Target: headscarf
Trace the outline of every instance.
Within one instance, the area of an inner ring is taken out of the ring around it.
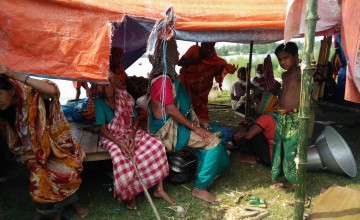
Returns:
[[[262,96],[261,102],[260,104],[259,113],[262,114],[270,112],[275,112],[280,108],[280,104],[278,99],[277,96],[276,96],[271,93],[263,93]]]
[[[149,60],[153,67],[153,68],[150,74],[150,83],[155,78],[163,74],[169,76],[172,81],[176,79],[175,62],[175,56],[178,56],[177,51],[177,45],[175,39],[174,21],[176,18],[172,7],[168,7],[170,8],[166,11],[166,19],[158,20],[155,24],[149,37],[147,47],[147,52],[149,55]]]
[[[161,39],[158,40],[155,47],[154,55],[149,55],[149,60],[153,67],[152,71],[150,73],[150,81],[155,78],[163,74],[169,76],[172,82],[177,78],[177,75],[175,69],[176,64],[174,61],[176,60],[176,56],[178,56],[177,51],[177,45],[174,37],[171,37],[169,40]],[[164,50],[164,45],[166,46],[165,51]],[[165,45],[164,41],[166,41]]]
[[[149,55],[149,60],[153,67],[152,71],[150,73],[149,85],[148,90],[148,99],[150,96],[150,91],[151,85],[154,81],[154,79],[162,75],[164,76],[168,76],[171,80],[173,82],[177,79],[177,75],[175,70],[175,66],[177,61],[176,56],[179,56],[177,52],[177,45],[174,37],[175,37],[174,23],[175,17],[174,12],[171,6],[166,13],[167,18],[164,20],[158,20],[155,24],[151,33],[148,40],[147,51]],[[164,100],[165,92],[166,88],[162,85],[162,100]],[[166,77],[163,77],[163,85],[167,85],[165,83]],[[164,103],[161,104],[164,106]]]
[[[267,56],[264,60],[263,69],[265,77],[265,81],[264,90],[266,92],[271,92],[275,90],[276,88],[276,83],[273,72],[273,68],[272,64],[271,57],[272,56],[268,55]]]

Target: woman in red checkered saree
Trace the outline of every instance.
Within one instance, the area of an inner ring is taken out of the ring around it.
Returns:
[[[140,182],[142,181],[147,189],[156,185],[153,196],[165,199],[168,203],[175,204],[175,200],[164,191],[162,181],[169,173],[169,168],[164,145],[158,140],[139,128],[139,122],[136,111],[134,108],[134,100],[130,94],[126,91],[126,87],[123,78],[116,75],[112,74],[109,78],[110,84],[106,85],[103,91],[103,97],[95,99],[96,124],[100,125],[101,136],[100,141],[101,146],[109,151],[113,165],[114,187],[114,196],[120,200],[125,202],[128,209],[133,210],[137,209],[135,197],[144,190]],[[133,164],[130,158],[132,158],[141,179],[138,178]]]

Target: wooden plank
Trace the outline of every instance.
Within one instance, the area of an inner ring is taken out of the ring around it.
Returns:
[[[245,115],[239,112],[235,111],[234,112],[235,114],[245,119]]]
[[[323,220],[330,219],[345,220],[360,219],[360,191],[347,188],[339,186],[332,186],[320,195],[310,215],[310,219],[319,219]]]
[[[110,159],[110,156],[107,150],[98,145],[99,134],[97,133],[91,132],[91,131],[94,126],[93,124],[89,124],[74,122],[70,122],[71,127],[73,136],[74,139],[79,142],[82,148],[84,149],[86,156],[84,159],[84,162],[89,161],[94,161]]]

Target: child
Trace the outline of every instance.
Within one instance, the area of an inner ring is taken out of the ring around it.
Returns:
[[[301,72],[299,65],[298,46],[293,42],[287,42],[289,43],[279,45],[276,49],[275,52],[281,67],[286,70],[282,75],[282,90],[280,98],[280,105],[282,109],[279,112],[274,118],[276,122],[276,129],[274,139],[272,165],[272,179],[276,180],[279,176],[283,174],[287,180],[286,182],[274,184],[271,188],[294,188],[296,181],[296,169],[295,158],[297,150],[298,140],[298,133],[299,123],[298,112],[300,101],[301,79]]]
[[[286,70],[282,75],[282,90],[280,100],[280,104],[282,108],[288,111],[293,111],[297,112],[299,108],[300,101],[301,79],[301,71],[298,65],[299,58],[298,53],[298,48],[296,44],[292,42],[288,42],[286,45],[282,44],[277,47],[275,53],[278,59],[279,63],[282,68]]]
[[[231,93],[230,95],[231,99],[231,103],[233,110],[240,112],[244,114],[245,112],[245,105],[246,99],[245,101],[246,89],[246,71],[245,67],[242,67],[238,69],[237,74],[238,79],[236,82],[235,81],[231,87]]]

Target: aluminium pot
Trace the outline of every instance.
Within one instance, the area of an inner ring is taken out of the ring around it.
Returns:
[[[176,156],[170,156],[169,155],[168,160],[170,171],[169,175],[167,176],[167,180],[168,180],[175,183],[182,183],[186,182],[190,180],[195,176],[196,164],[196,160],[190,160],[190,161],[180,157]]]
[[[196,160],[189,161],[177,156],[170,156],[168,159],[170,170],[175,171],[173,172],[181,173],[188,172],[191,164],[195,162]]]

